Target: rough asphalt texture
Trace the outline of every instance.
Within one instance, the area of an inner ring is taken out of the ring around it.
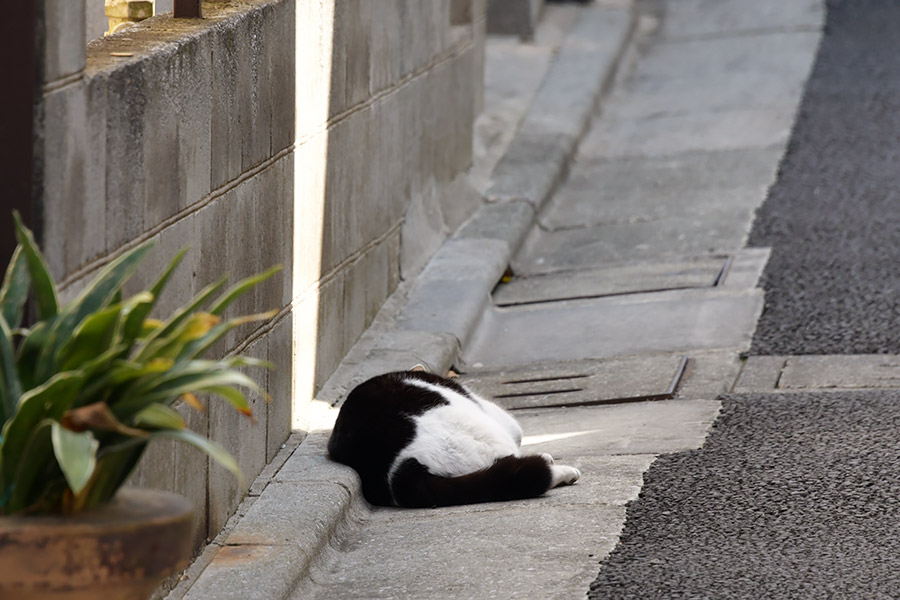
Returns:
[[[756,394],[724,396],[723,412],[701,450],[661,457],[649,468],[639,500],[630,505],[621,543],[602,565],[588,598],[900,598],[900,391],[871,391],[851,393]],[[900,353],[900,146],[897,125],[900,112],[900,2],[889,0],[830,0],[822,44],[777,181],[758,214],[748,245],[774,248],[763,278],[767,305],[753,340],[753,355]]]
[[[621,543],[603,564],[588,596],[593,599],[749,598],[900,598],[900,477],[900,420],[900,392],[877,392],[798,394],[760,394],[725,397],[723,412],[702,449],[660,457],[649,469],[639,500],[630,506]]]
[[[900,165],[897,119],[900,114],[900,3],[893,0],[832,0],[827,3],[827,26],[779,175],[757,217],[748,244],[774,248],[760,285],[766,289],[766,307],[754,335],[752,355],[900,353]]]

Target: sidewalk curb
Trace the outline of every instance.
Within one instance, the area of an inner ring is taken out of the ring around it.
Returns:
[[[636,25],[634,6],[592,6],[587,8],[565,41],[533,100],[505,155],[496,166],[486,195],[489,202],[526,200],[539,212],[566,173],[567,165],[588,125],[600,99],[613,81],[619,62]]]
[[[317,398],[331,404],[352,387],[372,375],[424,363],[432,372],[445,372],[455,362],[490,300],[490,293],[534,223],[538,212],[565,176],[566,169],[598,103],[613,78],[620,58],[634,30],[635,12],[631,3],[626,6],[595,5],[584,8],[584,16],[568,35],[503,158],[495,169],[485,202],[435,254],[411,287],[392,330],[382,331],[366,353],[331,378]],[[310,433],[289,455],[278,470],[266,468],[250,488],[258,493],[247,497],[224,529],[185,573],[182,581],[165,599],[169,600],[275,600],[288,598],[322,552],[339,539],[343,528],[366,519],[358,476],[349,468],[328,460],[326,448],[330,430],[314,423]]]
[[[599,102],[611,83],[636,23],[634,5],[624,7],[590,6],[567,37],[536,94],[529,109],[503,157],[495,168],[485,202],[436,253],[411,289],[408,301],[397,320],[399,329],[436,333],[450,333],[456,337],[460,348],[464,347],[489,302],[490,293],[535,222],[538,214],[565,176],[568,164],[587,129]]]

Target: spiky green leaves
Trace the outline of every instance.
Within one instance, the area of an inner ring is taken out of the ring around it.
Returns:
[[[126,479],[148,441],[159,438],[175,439],[194,445],[240,477],[238,465],[223,448],[186,428],[185,422],[173,405],[181,398],[193,409],[204,409],[196,394],[219,397],[252,419],[249,401],[240,388],[266,394],[242,369],[271,366],[255,359],[236,357],[207,361],[200,357],[229,331],[244,323],[269,319],[274,312],[223,320],[222,314],[230,303],[279,270],[273,269],[243,280],[221,294],[225,278],[209,286],[163,322],[149,318],[161,293],[186,252],[179,252],[150,289],[125,299],[122,289],[151,248],[149,244],[128,250],[104,267],[73,301],[60,307],[56,287],[33,237],[16,215],[16,234],[19,244],[7,268],[0,290],[0,457],[0,514],[42,511],[76,511],[107,501]],[[34,298],[39,320],[26,329],[20,329],[28,294]]]

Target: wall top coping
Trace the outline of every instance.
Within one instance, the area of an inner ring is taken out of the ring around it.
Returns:
[[[87,46],[85,75],[89,78],[106,75],[160,55],[176,53],[186,45],[223,29],[253,14],[284,3],[289,0],[231,0],[227,2],[219,1],[203,1],[203,19],[173,18],[171,12],[158,15],[145,20],[123,31],[90,42]]]

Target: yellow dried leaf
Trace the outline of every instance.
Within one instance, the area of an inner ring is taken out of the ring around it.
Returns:
[[[202,403],[197,397],[197,396],[191,393],[187,393],[183,395],[182,394],[181,399],[193,409],[199,412],[205,412],[205,407]]]

